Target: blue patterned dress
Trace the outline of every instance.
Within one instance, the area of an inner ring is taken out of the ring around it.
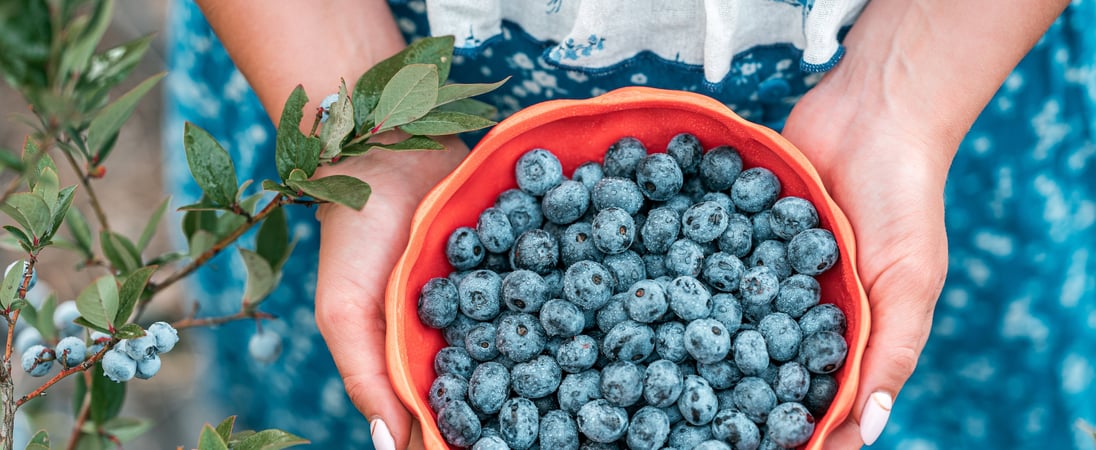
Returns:
[[[1081,430],[1080,421],[1096,424],[1096,122],[1096,32],[1096,1],[1076,0],[1003,85],[962,144],[947,184],[947,224],[951,257],[947,283],[937,308],[933,332],[916,372],[896,402],[891,421],[875,447],[908,450],[968,448],[1073,448],[1096,449],[1095,441]],[[724,76],[713,81],[702,65],[668,59],[654,52],[639,52],[608,68],[586,70],[551,61],[577,45],[611,45],[613,41],[558,42],[536,38],[515,22],[503,20],[491,37],[455,57],[452,80],[475,83],[512,76],[511,82],[485,99],[498,106],[503,117],[534,103],[555,98],[585,98],[631,84],[696,91],[715,97],[746,118],[779,129],[796,101],[819,77],[800,68],[824,70],[833,64],[809,65],[801,49],[791,43],[769,43],[734,52]],[[243,351],[254,325],[238,323],[212,330],[207,339],[214,370],[212,393],[248,427],[279,427],[311,439],[317,448],[369,448],[368,425],[349,401],[313,319],[318,233],[312,210],[290,208],[290,227],[299,242],[288,265],[294,268],[263,308],[282,319],[265,325],[286,336],[284,356],[270,365],[255,363]],[[200,192],[187,173],[180,137],[183,121],[191,121],[213,133],[233,155],[241,179],[275,178],[272,128],[265,112],[191,0],[178,0],[172,9],[165,145],[166,176],[179,206],[194,201]],[[228,253],[200,272],[194,288],[206,314],[233,313],[241,295],[244,275],[236,256]],[[398,25],[408,39],[428,33],[427,11],[422,1],[392,2]],[[562,0],[545,0],[548,11]],[[839,47],[827,63],[840,57]]]

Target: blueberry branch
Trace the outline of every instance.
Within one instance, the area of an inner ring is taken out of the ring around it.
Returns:
[[[66,450],[75,450],[79,440],[83,427],[89,416],[91,403],[91,390],[89,389],[84,392],[84,397],[81,401],[81,408],[75,420]],[[92,381],[90,372],[85,371],[84,374],[86,386],[90,386]]]
[[[16,409],[20,407],[25,403],[37,397],[44,395],[46,390],[61,380],[73,374],[83,372],[89,369],[104,356],[107,351],[113,348],[117,341],[112,339],[112,342],[105,346],[97,353],[80,364],[63,370],[59,372],[33,391],[20,398],[15,404]]]
[[[173,322],[171,326],[176,329],[211,326],[215,326],[234,321],[252,319],[260,320],[265,319],[273,319],[276,317],[268,313],[258,311],[245,307],[235,314],[224,316],[205,318],[200,318],[190,317]]]

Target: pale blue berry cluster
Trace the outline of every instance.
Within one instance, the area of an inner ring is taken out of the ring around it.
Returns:
[[[107,377],[116,382],[125,382],[134,378],[147,379],[152,377],[159,371],[161,364],[160,354],[168,352],[173,349],[179,339],[175,329],[165,322],[157,322],[149,326],[145,335],[136,338],[119,340],[116,345],[105,353],[102,359],[102,367]]]

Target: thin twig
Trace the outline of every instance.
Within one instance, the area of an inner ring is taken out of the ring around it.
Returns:
[[[101,231],[109,231],[111,230],[104,210],[99,201],[98,197],[95,192],[90,181],[90,177],[81,170],[78,163],[70,152],[62,151],[74,171],[77,175],[85,189],[93,209],[96,215],[102,229]]]
[[[193,317],[182,319],[172,323],[171,326],[176,329],[210,326],[215,326],[234,321],[252,319],[272,319],[276,317],[268,313],[247,309],[246,308],[232,315],[207,318],[193,318]]]
[[[66,450],[75,450],[77,446],[84,425],[89,416],[91,403],[91,389],[87,389],[84,395],[80,410],[77,416],[67,445]],[[86,371],[83,373],[86,386],[91,386],[92,382],[91,376],[91,372]]]
[[[83,372],[89,369],[104,356],[106,352],[113,348],[114,343],[103,347],[100,351],[80,364],[63,370],[59,372],[33,391],[25,395],[16,402],[16,408],[20,407],[28,401],[44,394],[47,389],[63,379],[73,374]]]

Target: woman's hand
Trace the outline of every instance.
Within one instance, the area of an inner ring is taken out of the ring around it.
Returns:
[[[379,151],[321,170],[320,176],[342,173],[360,177],[372,186],[372,196],[361,212],[337,205],[323,205],[316,214],[322,225],[316,300],[316,320],[336,363],[350,399],[369,421],[375,447],[380,450],[410,448],[419,436],[415,419],[410,416],[391,386],[386,365],[384,295],[388,277],[407,242],[411,217],[421,198],[468,153],[459,139],[446,140],[449,151],[400,152]]]

